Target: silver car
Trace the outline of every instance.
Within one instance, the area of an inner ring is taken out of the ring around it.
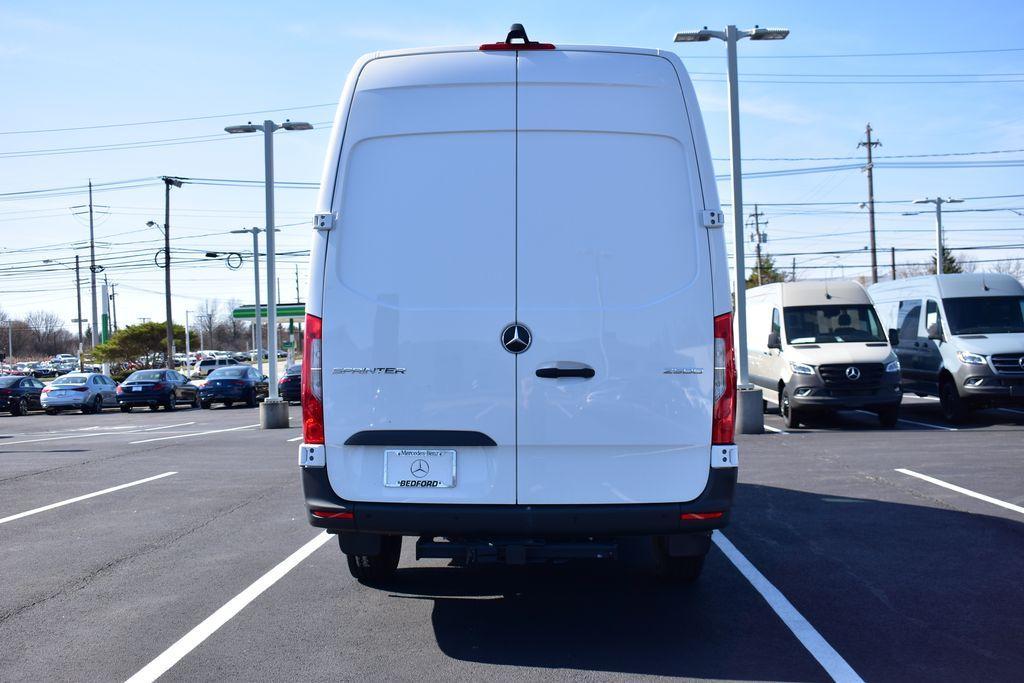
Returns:
[[[56,414],[60,411],[78,409],[85,413],[99,413],[104,408],[118,406],[116,393],[117,383],[108,376],[98,373],[80,373],[76,372],[61,376],[52,381],[42,392],[41,403],[47,414]]]

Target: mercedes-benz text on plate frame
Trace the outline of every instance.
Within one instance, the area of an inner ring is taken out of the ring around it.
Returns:
[[[384,475],[384,486],[389,487],[432,488],[450,488],[455,486],[456,450],[416,449],[401,449],[399,450],[385,450]]]

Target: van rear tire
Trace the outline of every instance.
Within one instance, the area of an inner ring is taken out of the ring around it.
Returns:
[[[346,554],[347,563],[351,575],[360,582],[373,582],[382,581],[390,577],[397,569],[401,554],[402,536],[389,536],[381,537],[381,544],[380,553],[376,555],[352,554]]]

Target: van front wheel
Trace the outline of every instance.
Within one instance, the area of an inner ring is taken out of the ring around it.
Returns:
[[[385,580],[393,574],[398,566],[401,554],[402,536],[382,536],[381,541],[380,553],[376,555],[352,554],[346,554],[349,571],[354,578],[360,581],[372,582]]]
[[[785,426],[788,428],[799,428],[800,424],[800,414],[798,410],[792,406],[788,387],[784,387],[780,399],[780,403],[779,407],[780,413],[784,419]]]

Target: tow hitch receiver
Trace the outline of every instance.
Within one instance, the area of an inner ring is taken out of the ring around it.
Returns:
[[[541,541],[533,539],[513,539],[491,540],[437,538],[425,536],[418,539],[416,546],[416,559],[431,558],[451,559],[461,564],[496,563],[514,565],[576,559],[615,559],[618,554],[618,543],[587,539],[556,541]]]

